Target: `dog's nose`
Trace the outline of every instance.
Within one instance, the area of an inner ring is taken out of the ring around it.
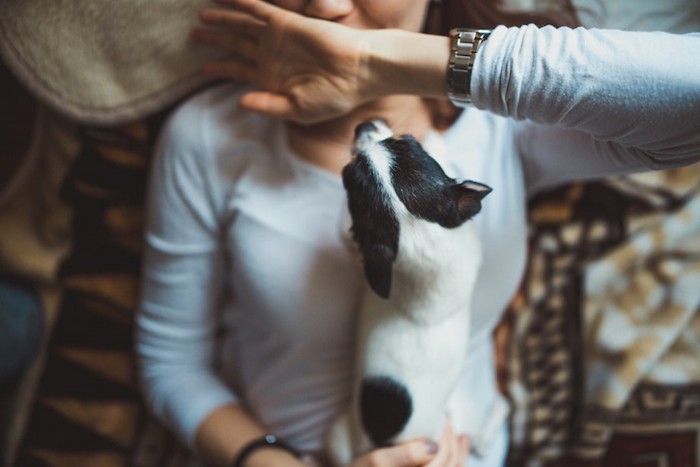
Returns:
[[[355,137],[356,139],[366,133],[372,132],[376,132],[378,129],[376,124],[372,121],[366,121],[356,126],[355,131]]]
[[[373,120],[368,120],[358,125],[355,129],[355,138],[356,140],[364,136],[369,136],[372,141],[379,141],[390,137],[394,134],[386,122],[381,119],[371,119]]]

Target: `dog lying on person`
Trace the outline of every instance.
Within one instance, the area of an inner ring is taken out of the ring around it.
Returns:
[[[463,393],[453,390],[464,367],[467,351],[473,286],[481,263],[481,246],[475,227],[468,221],[481,210],[481,201],[492,189],[474,181],[458,182],[447,176],[439,165],[411,135],[396,137],[384,122],[375,120],[357,126],[352,160],[342,173],[352,223],[351,234],[363,258],[365,276],[369,287],[362,302],[357,353],[356,380],[351,408],[336,421],[329,436],[329,450],[336,465],[347,465],[356,457],[376,447],[420,437],[437,438],[450,412],[463,414],[468,404]],[[454,428],[461,432],[460,417],[450,417]]]

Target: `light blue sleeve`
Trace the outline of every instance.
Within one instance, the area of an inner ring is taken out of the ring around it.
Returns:
[[[678,167],[700,161],[700,34],[679,35],[660,32],[635,32],[600,29],[537,27],[531,25],[518,28],[497,27],[478,54],[472,83],[474,102],[477,107],[520,120],[527,120],[520,126],[519,143],[529,190],[570,180],[626,173],[642,170]]]
[[[140,307],[137,319],[137,349],[141,379],[147,403],[156,416],[165,422],[186,443],[193,447],[196,430],[206,416],[220,406],[238,401],[236,395],[223,383],[214,370],[215,339],[218,327],[217,305],[223,294],[224,251],[219,240],[219,228],[222,196],[212,163],[212,157],[202,141],[202,114],[187,106],[180,109],[164,128],[151,173],[147,214],[146,238]]]

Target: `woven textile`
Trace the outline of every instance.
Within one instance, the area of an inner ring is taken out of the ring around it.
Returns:
[[[700,169],[697,165],[683,169],[635,176],[613,181],[568,186],[532,202],[532,258],[526,293],[526,307],[517,315],[511,352],[509,392],[514,405],[511,461],[514,465],[619,466],[629,465],[700,466],[700,364],[700,246]]]
[[[142,233],[142,212],[149,162],[157,129],[161,121],[159,117],[110,130],[91,128],[81,128],[81,150],[63,185],[62,196],[73,209],[73,246],[61,264],[58,278],[64,289],[57,320],[50,337],[46,361],[28,424],[15,466],[71,466],[80,467],[190,465],[191,459],[160,424],[151,419],[142,403],[136,380],[133,347],[133,321],[136,304]]]

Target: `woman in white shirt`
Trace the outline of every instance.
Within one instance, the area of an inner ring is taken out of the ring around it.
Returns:
[[[526,26],[494,29],[479,47],[468,89],[474,104],[460,113],[445,107],[449,38],[419,34],[427,6],[427,0],[278,0],[278,7],[255,0],[224,0],[236,11],[205,11],[202,19],[225,29],[197,33],[199,40],[235,51],[233,58],[210,66],[211,73],[252,82],[257,90],[224,85],[205,91],[184,104],[166,125],[153,170],[138,342],[145,391],[152,409],[189,444],[214,462],[226,465],[246,452],[243,465],[300,465],[323,460],[323,439],[334,418],[347,406],[350,394],[355,311],[363,281],[360,263],[345,235],[346,200],[339,173],[349,159],[354,126],[370,118],[384,118],[397,133],[413,133],[453,178],[477,180],[494,188],[474,221],[483,242],[483,264],[475,290],[468,366],[460,383],[488,417],[501,402],[496,388],[490,334],[519,282],[525,263],[526,197],[538,189],[571,180],[686,164],[700,158],[700,66],[694,58],[700,51],[699,36]],[[504,419],[483,457],[466,459],[468,439],[447,427],[437,444],[424,439],[371,452],[353,465],[502,465],[508,443]],[[307,457],[299,459],[290,451],[256,441],[270,432]]]

